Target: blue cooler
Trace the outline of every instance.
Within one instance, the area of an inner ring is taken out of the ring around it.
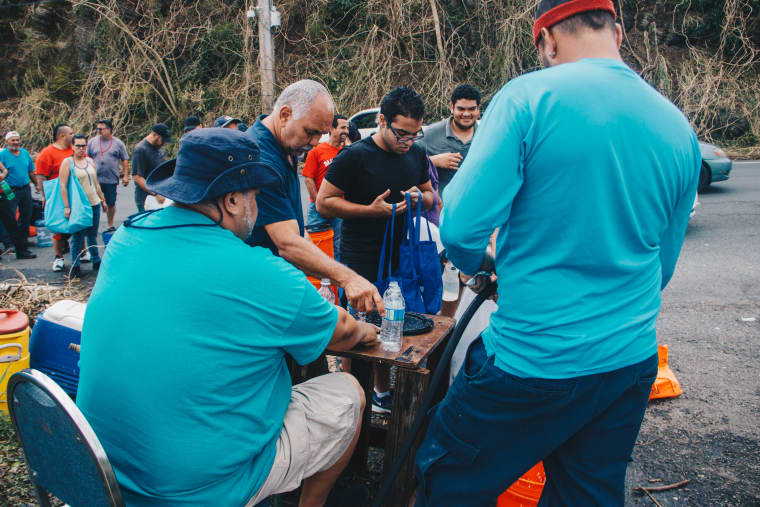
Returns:
[[[38,247],[48,247],[52,246],[52,237],[51,233],[45,225],[44,219],[40,219],[35,222],[35,226],[37,230],[37,243]]]
[[[30,355],[30,367],[42,371],[58,383],[60,387],[72,397],[76,396],[79,378],[79,353],[69,347],[70,344],[81,345],[81,333],[86,304],[69,300],[62,300],[47,308],[37,319],[32,331],[29,345]]]

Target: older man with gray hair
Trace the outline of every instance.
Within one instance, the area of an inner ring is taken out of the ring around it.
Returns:
[[[330,130],[335,109],[334,103],[328,90],[321,84],[312,80],[301,80],[286,87],[276,101],[271,115],[261,115],[246,133],[256,140],[260,148],[262,162],[275,169],[281,178],[281,184],[263,189],[257,199],[259,213],[253,233],[247,240],[249,244],[268,248],[306,273],[321,278],[330,278],[344,288],[349,304],[360,311],[369,311],[375,308],[384,311],[380,295],[372,284],[352,270],[330,258],[309,240],[304,237],[304,222],[296,160],[301,155],[317,145],[322,135]]]

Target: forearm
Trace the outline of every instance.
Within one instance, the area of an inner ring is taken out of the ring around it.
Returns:
[[[44,191],[44,187],[43,183],[46,179],[45,177],[39,174],[35,174],[34,177],[35,184],[38,191],[43,197],[45,196]]]
[[[304,178],[305,185],[309,194],[311,201],[314,202],[316,201],[318,192],[316,185],[315,180],[309,177]]]
[[[329,197],[318,197],[316,203],[317,210],[324,218],[375,218],[377,217],[374,211],[370,206],[353,203],[339,196],[331,196]]]
[[[121,168],[121,177],[125,179],[129,179],[130,174],[130,170],[129,166],[128,161],[122,161]]]
[[[349,350],[356,346],[360,342],[364,331],[360,325],[345,309],[338,307],[339,317],[332,338],[328,344],[326,349],[337,352]]]
[[[147,188],[146,184],[145,179],[143,176],[139,175],[135,174],[137,175],[134,175],[134,181],[137,186],[150,195],[155,195],[152,191]]]
[[[273,238],[281,257],[285,259],[302,271],[316,278],[330,278],[342,286],[355,274],[352,270],[330,258],[308,239],[294,234],[279,238]]]
[[[435,196],[433,191],[423,191],[422,196],[422,209],[427,210],[431,209],[435,202]]]

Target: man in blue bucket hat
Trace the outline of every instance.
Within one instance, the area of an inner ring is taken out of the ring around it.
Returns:
[[[258,190],[279,182],[278,174],[260,161],[258,144],[249,136],[232,129],[199,129],[184,136],[177,158],[159,166],[147,177],[147,188],[174,201],[172,206],[131,216],[111,240],[87,308],[82,335],[81,373],[77,402],[105,447],[128,505],[182,504],[187,505],[255,505],[271,495],[302,486],[301,505],[322,505],[354,450],[365,403],[361,387],[349,373],[332,373],[292,387],[284,358],[286,352],[302,365],[316,360],[326,349],[343,350],[377,341],[377,327],[355,321],[343,310],[322,299],[301,272],[266,249],[245,244],[256,221]],[[128,300],[145,298],[146,280],[154,287],[155,295],[137,318],[121,320],[114,326],[113,311]]]

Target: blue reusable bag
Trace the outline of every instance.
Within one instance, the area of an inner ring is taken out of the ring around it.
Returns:
[[[71,211],[69,219],[64,218],[64,204],[60,187],[60,178],[49,180],[43,182],[46,199],[44,214],[46,227],[53,232],[69,234],[85,229],[93,225],[93,217],[92,206],[74,172],[72,171],[69,177],[67,187]]]
[[[422,194],[418,192],[418,203],[416,215],[416,224],[411,214],[412,206],[410,194],[406,194],[407,210],[405,226],[400,252],[399,272],[403,274],[408,273],[414,273],[421,286],[421,295],[424,303],[425,313],[430,314],[436,314],[441,310],[443,288],[439,257],[436,244],[433,240],[428,223],[428,240],[421,241],[421,210]]]
[[[399,283],[405,303],[405,309],[412,312],[425,313],[425,308],[420,289],[420,282],[413,265],[411,267],[411,272],[398,271],[395,276],[392,273],[392,264],[394,241],[394,237],[396,204],[392,204],[392,215],[386,224],[386,228],[378,266],[378,272],[375,285],[381,295],[383,295],[391,280],[395,280]],[[386,247],[387,243],[390,235],[390,247],[388,251],[388,259],[387,263],[385,262],[386,256]]]

